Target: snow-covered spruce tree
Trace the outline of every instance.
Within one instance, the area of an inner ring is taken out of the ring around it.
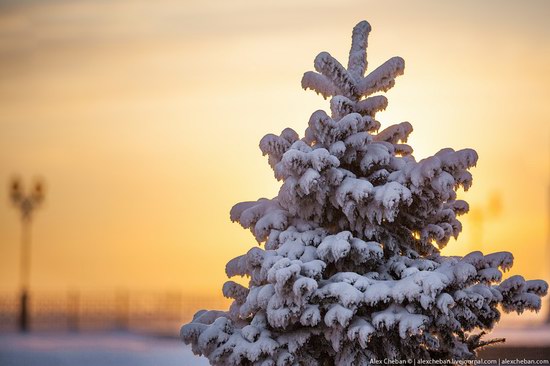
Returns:
[[[431,359],[435,358],[462,359],[475,357],[475,349],[499,340],[482,340],[482,335],[493,327],[500,317],[499,306],[505,311],[539,310],[548,286],[543,280],[526,281],[520,276],[513,276],[501,282],[502,273],[512,266],[513,256],[505,251],[486,255],[476,251],[463,257],[444,257],[438,251],[461,232],[461,224],[456,217],[468,211],[468,203],[456,198],[457,188],[469,189],[473,181],[468,169],[476,164],[477,153],[470,149],[456,151],[447,147],[428,158],[416,161],[406,140],[413,127],[406,121],[378,131],[380,126],[374,115],[388,106],[386,96],[373,94],[389,90],[404,70],[404,59],[393,57],[364,77],[367,66],[366,51],[370,25],[365,20],[354,27],[347,69],[326,52],[319,53],[314,62],[315,72],[305,72],[301,85],[330,99],[330,115],[321,110],[313,112],[303,138],[290,128],[278,135],[268,134],[261,140],[260,147],[282,185],[276,198],[236,204],[231,211],[231,219],[250,229],[259,243],[264,243],[264,249],[256,247],[228,262],[226,270],[228,276],[246,276],[249,280],[248,288],[229,280],[223,287],[223,294],[234,300],[228,311],[198,311],[190,323],[182,327],[181,336],[196,354],[207,356],[212,365],[368,365],[372,359]]]

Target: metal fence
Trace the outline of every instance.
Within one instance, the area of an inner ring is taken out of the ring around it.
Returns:
[[[187,296],[177,292],[148,292],[126,291],[119,290],[111,292],[99,291],[31,292],[29,296],[30,314],[30,331],[57,330],[82,331],[109,330],[126,330],[169,335],[177,335],[182,324],[190,320],[196,311],[203,309],[225,309],[229,307],[230,301],[219,297]],[[20,298],[18,293],[0,293],[0,331],[16,331],[18,326]]]

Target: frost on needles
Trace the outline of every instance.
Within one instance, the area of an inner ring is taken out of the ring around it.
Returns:
[[[404,59],[393,57],[366,75],[367,65],[366,50],[371,26],[364,20],[354,27],[347,69],[327,52],[320,53],[314,60],[315,72],[305,72],[301,86],[330,99],[330,115],[321,110],[312,113],[303,138],[287,127],[280,135],[267,134],[259,146],[282,185],[276,198],[237,203],[231,210],[231,218],[250,230],[263,248],[255,247],[226,264],[228,277],[243,276],[249,279],[248,288],[229,280],[223,287],[224,296],[234,299],[228,311],[200,311],[181,330],[182,339],[198,354],[206,356],[212,365],[368,365],[372,359],[466,359],[475,357],[476,349],[501,340],[483,340],[482,336],[498,322],[501,309],[506,312],[538,311],[548,286],[543,280],[525,280],[519,275],[502,280],[502,274],[512,266],[513,256],[507,252],[488,254],[473,252],[463,257],[440,256],[440,249],[461,232],[462,226],[457,217],[469,211],[467,202],[457,199],[456,192],[461,186],[465,191],[472,185],[472,176],[468,170],[476,164],[478,154],[472,149],[455,150],[447,148],[417,162],[406,140],[412,129],[411,123],[404,122],[381,129],[374,115],[388,106],[386,97],[378,94],[394,86],[396,77],[404,73]]]

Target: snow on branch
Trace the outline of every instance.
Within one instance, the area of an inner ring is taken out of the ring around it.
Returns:
[[[367,67],[367,55],[366,51],[368,46],[368,36],[371,30],[370,24],[366,21],[361,21],[353,28],[352,37],[352,44],[349,52],[348,67],[348,71],[357,82],[363,77]]]
[[[388,101],[386,97],[382,95],[376,95],[378,96],[373,96],[357,102],[355,110],[363,115],[373,116],[378,112],[386,109],[388,105]]]
[[[345,96],[352,99],[356,94],[356,84],[354,79],[342,65],[333,57],[327,52],[320,52],[314,60],[314,66],[317,71],[331,81],[343,94]]]
[[[310,89],[314,91],[318,94],[321,94],[325,99],[331,96],[339,95],[341,92],[339,89],[330,79],[323,75],[312,71],[307,71],[309,72],[304,73],[301,83],[303,89]]]
[[[393,57],[367,75],[358,85],[358,93],[362,95],[367,96],[380,91],[387,91],[395,85],[395,78],[398,76],[403,75],[405,65],[404,60],[400,57]]]
[[[412,125],[408,122],[401,122],[403,123],[396,124],[388,127],[382,131],[377,134],[374,139],[376,141],[385,141],[394,144],[398,143],[399,141],[403,142],[407,142],[407,138],[413,130]]]

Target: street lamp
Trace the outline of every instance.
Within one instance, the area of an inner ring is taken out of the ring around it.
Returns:
[[[19,209],[21,216],[22,225],[21,240],[20,277],[21,284],[19,323],[19,327],[22,332],[29,331],[28,300],[28,295],[30,279],[30,266],[31,224],[33,211],[41,204],[44,199],[44,185],[40,180],[36,180],[30,192],[25,194],[20,179],[15,178],[11,181],[10,190],[10,198],[15,207]]]

